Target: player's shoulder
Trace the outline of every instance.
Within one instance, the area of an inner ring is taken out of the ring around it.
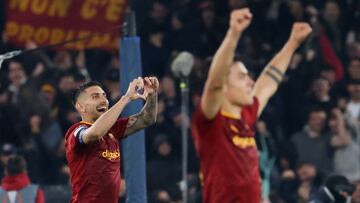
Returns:
[[[222,121],[221,117],[221,113],[220,109],[216,114],[215,117],[210,119],[206,117],[204,112],[200,105],[198,105],[193,113],[191,123],[192,121],[191,127],[192,125],[192,129],[196,129],[208,130],[218,125],[221,125]]]
[[[68,130],[66,134],[65,135],[65,139],[67,139],[69,135],[74,134],[76,130],[78,130],[80,128],[85,127],[83,128],[87,128],[92,124],[90,124],[83,122],[80,122],[73,124]]]

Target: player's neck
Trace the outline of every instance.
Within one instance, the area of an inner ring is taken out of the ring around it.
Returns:
[[[221,111],[227,114],[229,114],[233,117],[237,119],[241,119],[241,110],[242,108],[240,106],[232,104],[229,101],[225,100],[224,101],[221,107]]]
[[[95,122],[94,119],[84,116],[82,116],[82,121],[80,122],[90,123],[94,123]]]

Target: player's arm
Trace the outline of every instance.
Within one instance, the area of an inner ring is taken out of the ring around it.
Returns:
[[[86,144],[98,140],[104,136],[114,124],[123,110],[126,105],[131,101],[140,98],[145,99],[145,96],[138,93],[138,90],[143,88],[144,84],[143,83],[143,79],[139,77],[139,78],[135,79],[130,83],[127,91],[125,95],[114,105],[107,111],[102,115],[88,128],[81,134],[81,140]]]
[[[254,87],[255,95],[258,98],[260,106],[259,105],[258,115],[260,115],[267,103],[270,98],[276,91],[283,78],[284,75],[288,68],[291,59],[296,50],[311,32],[312,29],[308,23],[294,23],[291,34],[289,39],[283,47],[275,56],[270,62],[264,69],[256,82]]]
[[[147,127],[155,123],[156,121],[157,114],[158,108],[158,93],[159,83],[156,77],[145,77],[144,80],[144,94],[146,97],[146,102],[143,107],[141,111],[137,114],[130,116],[127,125],[125,132],[125,136],[127,136]]]
[[[213,61],[210,67],[203,94],[201,101],[201,107],[204,114],[206,118],[211,119],[215,117],[220,108],[222,101],[222,90],[224,83],[225,78],[227,75],[233,62],[235,51],[239,40],[243,32],[249,25],[252,19],[252,15],[248,8],[232,11],[230,19],[230,26],[224,39],[221,45],[214,56]]]

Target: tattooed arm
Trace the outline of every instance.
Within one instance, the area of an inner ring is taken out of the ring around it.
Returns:
[[[129,119],[126,130],[125,131],[125,136],[131,135],[132,134],[153,124],[156,122],[157,113],[158,105],[157,91],[159,86],[159,84],[158,80],[154,77],[144,78],[145,83],[144,92],[147,98],[144,106],[140,112],[136,114],[129,117]]]
[[[289,39],[287,42],[275,57],[272,59],[267,67],[265,67],[255,84],[254,91],[255,89],[255,94],[259,101],[260,105],[258,112],[258,116],[262,112],[269,100],[277,90],[282,80],[284,75],[287,70],[291,59],[296,50],[302,43],[311,32],[312,30],[309,24],[305,23],[294,23]]]

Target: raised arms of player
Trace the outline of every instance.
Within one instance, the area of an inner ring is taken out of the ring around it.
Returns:
[[[255,84],[254,90],[255,94],[259,101],[260,105],[258,112],[258,115],[260,115],[267,103],[269,99],[276,91],[283,78],[284,74],[288,68],[289,63],[295,51],[312,31],[311,26],[307,23],[294,23],[291,34],[288,40],[281,50],[275,56],[270,62],[264,69]]]
[[[156,77],[145,77],[144,80],[145,85],[144,86],[144,94],[146,97],[146,102],[144,106],[141,111],[137,114],[130,116],[129,119],[125,133],[126,136],[145,128],[155,123],[157,114],[158,104],[157,92],[159,87],[159,83]]]
[[[114,105],[107,111],[96,120],[89,128],[85,130],[82,136],[83,142],[86,144],[92,141],[94,141],[98,140],[107,133],[117,120],[124,108],[131,100],[140,99],[138,98],[145,99],[145,95],[138,94],[138,90],[144,88],[144,83],[142,78],[138,77],[131,82],[125,95]]]
[[[240,37],[243,32],[249,25],[251,23],[252,15],[248,8],[235,10],[231,13],[230,22],[230,26],[224,39],[221,45],[217,51],[213,59],[208,75],[203,94],[201,101],[201,107],[204,114],[206,118],[211,119],[215,117],[220,108],[222,101],[222,91],[223,85],[225,78],[229,72],[230,68],[233,63],[234,59],[234,54]]]

